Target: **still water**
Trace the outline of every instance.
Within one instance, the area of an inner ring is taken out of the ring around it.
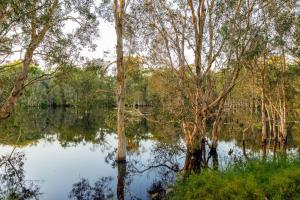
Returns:
[[[114,131],[115,123],[115,111],[102,109],[81,112],[75,109],[41,110],[22,110],[0,125],[0,152],[1,156],[0,179],[0,199],[10,196],[18,196],[22,199],[43,199],[47,200],[74,199],[128,199],[151,199],[154,193],[163,191],[175,180],[177,172],[183,167],[185,159],[185,146],[180,133],[180,128],[170,124],[160,124],[142,119],[136,119],[129,116],[126,129],[128,148],[127,163],[114,163],[114,156],[117,145],[117,136]],[[260,151],[249,147],[243,150],[238,139],[230,138],[224,138],[219,141],[218,152],[218,168],[224,168],[229,163],[238,159],[242,159],[245,152],[260,155]],[[288,149],[288,154],[297,154],[299,149],[294,146]],[[213,164],[207,151],[206,159],[209,166]]]

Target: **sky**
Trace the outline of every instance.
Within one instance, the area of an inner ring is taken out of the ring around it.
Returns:
[[[104,20],[100,20],[99,28],[100,32],[100,37],[95,40],[95,45],[96,43],[97,47],[95,51],[88,51],[88,49],[85,49],[82,53],[82,55],[91,58],[95,59],[98,58],[102,58],[106,60],[110,60],[110,61],[114,59],[116,39],[116,36],[113,24],[105,21]]]

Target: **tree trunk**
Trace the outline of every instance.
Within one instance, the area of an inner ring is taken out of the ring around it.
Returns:
[[[200,172],[201,168],[201,165],[202,159],[203,161],[201,149],[193,150],[187,149],[185,160],[184,166],[184,170],[186,173],[195,172]]]
[[[212,135],[212,143],[211,147],[212,149],[216,149],[217,147],[218,138],[219,126],[219,121],[217,120],[215,120],[213,124]]]
[[[203,160],[202,156],[201,139],[200,135],[198,134],[197,133],[198,128],[192,123],[187,123],[183,122],[183,129],[185,137],[186,144],[187,148],[186,153],[186,157],[184,166],[184,170],[189,173],[189,172],[194,171],[199,171],[201,166],[201,161]]]
[[[216,153],[218,138],[220,127],[221,117],[223,113],[224,106],[225,100],[225,98],[223,98],[220,103],[216,118],[213,124],[212,135],[212,145],[211,147],[214,153],[214,150]]]
[[[195,84],[196,88],[195,97],[195,101],[194,126],[192,134],[192,141],[195,143],[195,139],[200,140],[196,142],[196,144],[187,144],[187,146],[191,145],[191,148],[198,152],[199,146],[201,149],[201,145],[199,145],[203,139],[206,127],[206,117],[204,113],[202,113],[203,109],[202,100],[203,94],[201,89],[202,75],[201,67],[202,63],[202,59],[201,55],[204,32],[204,25],[206,16],[205,13],[205,7],[204,0],[200,1],[197,9],[194,8],[194,4],[192,0],[188,1],[192,16],[192,20],[194,32],[194,36],[196,43],[195,42],[194,62],[196,70]]]
[[[246,135],[248,131],[250,128],[250,126],[248,127],[244,129],[243,129],[242,133],[243,137],[243,143],[242,141],[243,149],[242,147],[243,151],[243,154],[246,160],[248,160],[249,159],[246,151]]]
[[[286,118],[286,109],[285,84],[285,72],[286,68],[285,55],[285,51],[283,47],[282,48],[282,60],[281,69],[280,88],[280,93],[279,91],[280,98],[279,96],[280,102],[280,142],[280,147],[281,147],[283,151],[287,143],[287,137]]]
[[[212,158],[213,169],[217,170],[219,166],[218,154],[216,149],[211,149],[210,152],[210,154]]]
[[[266,110],[268,122],[269,128],[269,140],[272,140],[273,138],[273,128],[272,123],[273,125],[272,121],[271,112],[271,106],[266,106]]]
[[[126,144],[125,127],[124,122],[125,100],[125,68],[123,60],[123,17],[124,5],[125,5],[124,1],[120,1],[116,0],[114,2],[115,29],[117,38],[116,52],[117,56],[117,90],[116,94],[117,98],[117,126],[118,142],[118,146],[116,158],[117,161],[125,161],[126,159]]]
[[[262,137],[261,141],[263,146],[266,145],[267,135],[267,131],[266,116],[265,99],[265,56],[264,54],[263,68],[261,72],[262,81],[262,85],[261,87],[262,91],[261,96],[261,114],[262,130]]]
[[[276,143],[278,139],[276,127],[277,118],[276,117],[276,113],[275,109],[271,106],[270,105],[271,109],[272,121],[273,122],[272,125],[273,132],[272,130],[273,134],[273,138]]]
[[[16,103],[18,99],[22,94],[24,87],[25,80],[27,79],[29,69],[32,59],[35,48],[31,45],[30,45],[25,55],[25,59],[24,59],[22,72],[19,74],[17,78],[14,86],[10,94],[7,98],[3,105],[0,109],[0,120],[2,120],[8,118],[12,113],[15,107]]]
[[[266,144],[267,138],[267,128],[266,119],[265,108],[265,104],[263,99],[262,102],[261,115],[262,119],[261,117],[262,127],[262,141],[261,139],[262,144]]]

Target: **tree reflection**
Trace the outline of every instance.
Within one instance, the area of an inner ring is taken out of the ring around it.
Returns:
[[[11,118],[0,124],[0,131],[1,135],[0,142],[2,144],[14,146],[27,146],[38,142],[39,140],[44,139],[52,142],[54,137],[63,147],[76,146],[83,143],[89,143],[97,145],[101,145],[105,143],[105,136],[114,133],[113,129],[109,125],[110,116],[113,111],[105,109],[89,111],[82,111],[76,112],[76,110],[71,108],[65,109],[55,109],[51,108],[43,110],[39,110],[35,108],[31,108],[29,109],[22,109],[14,114]],[[20,131],[22,133],[21,137],[18,139]]]
[[[117,196],[118,200],[124,200],[125,183],[126,173],[126,162],[117,162],[118,173],[117,177],[118,175],[117,182]]]
[[[146,160],[138,155],[136,156],[133,154],[129,155],[126,163],[122,162],[115,162],[114,157],[115,150],[106,156],[106,162],[110,164],[114,168],[116,167],[118,172],[117,179],[117,196],[119,200],[128,199],[140,199],[131,192],[127,190],[127,189],[133,180],[133,178],[142,174],[145,176],[148,174],[155,178],[154,182],[150,186],[147,190],[149,195],[155,197],[155,199],[159,199],[163,197],[166,189],[169,184],[174,181],[176,176],[176,172],[179,172],[181,163],[180,158],[184,157],[184,150],[180,144],[174,144],[160,143],[158,142],[153,145],[150,152],[152,156]]]
[[[69,194],[69,199],[80,200],[100,200],[113,199],[114,193],[113,195],[112,184],[113,178],[111,177],[102,177],[95,182],[93,186],[90,183],[88,179],[84,178],[83,178],[78,182],[74,184],[73,184],[71,192]],[[117,168],[117,199],[120,200],[124,200],[125,198],[125,186],[126,184],[130,184],[130,182],[126,182],[126,162],[118,162],[114,163]]]
[[[16,199],[20,200],[31,199],[37,199],[41,195],[39,186],[32,181],[25,180],[24,169],[24,164],[25,154],[20,152],[13,152],[9,155],[1,156],[0,161],[0,199]]]
[[[102,177],[95,182],[93,186],[91,186],[88,179],[83,178],[78,182],[74,184],[73,185],[71,192],[69,194],[69,199],[82,200],[102,200],[109,199],[113,196],[111,187],[110,187],[112,179],[112,177]]]
[[[150,196],[154,195],[156,199],[162,197],[165,193],[166,188],[171,182],[175,180],[176,172],[179,172],[181,163],[180,158],[184,158],[184,149],[182,148],[182,144],[171,144],[156,142],[151,148],[150,153],[151,155],[148,160],[140,156],[139,150],[135,153],[129,154],[128,158],[126,162],[117,162],[116,163],[114,153],[115,155],[116,151],[109,152],[105,158],[105,162],[111,165],[112,167],[117,169],[116,184],[117,200],[130,199],[141,199],[135,195],[137,194],[131,193],[134,191],[129,191],[128,189],[134,178],[141,175],[146,176],[147,173],[151,174],[151,176],[155,175],[155,180],[154,181],[147,190]]]

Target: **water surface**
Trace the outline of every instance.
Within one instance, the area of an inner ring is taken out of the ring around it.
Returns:
[[[115,123],[115,111],[111,109],[99,109],[87,112],[70,108],[68,109],[44,110],[29,109],[17,112],[9,119],[0,125],[0,153],[2,157],[1,173],[0,177],[1,181],[0,192],[1,198],[10,194],[17,193],[24,194],[24,200],[33,198],[49,200],[58,199],[115,199],[124,197],[126,199],[151,199],[151,196],[162,188],[166,188],[175,180],[177,171],[183,168],[185,157],[185,146],[181,136],[180,127],[168,124],[159,124],[145,120],[144,118],[136,119],[129,117],[126,128],[128,147],[127,164],[113,162],[117,144],[117,136],[114,131]],[[225,137],[221,138],[218,147],[217,164],[220,169],[226,167],[228,163],[243,158],[244,153],[258,155],[262,153],[256,145],[249,144],[243,152],[239,136],[229,138]],[[298,148],[293,143],[287,154],[298,154]],[[210,158],[208,150],[205,156],[209,167],[217,162]],[[4,162],[9,158],[10,162]]]

